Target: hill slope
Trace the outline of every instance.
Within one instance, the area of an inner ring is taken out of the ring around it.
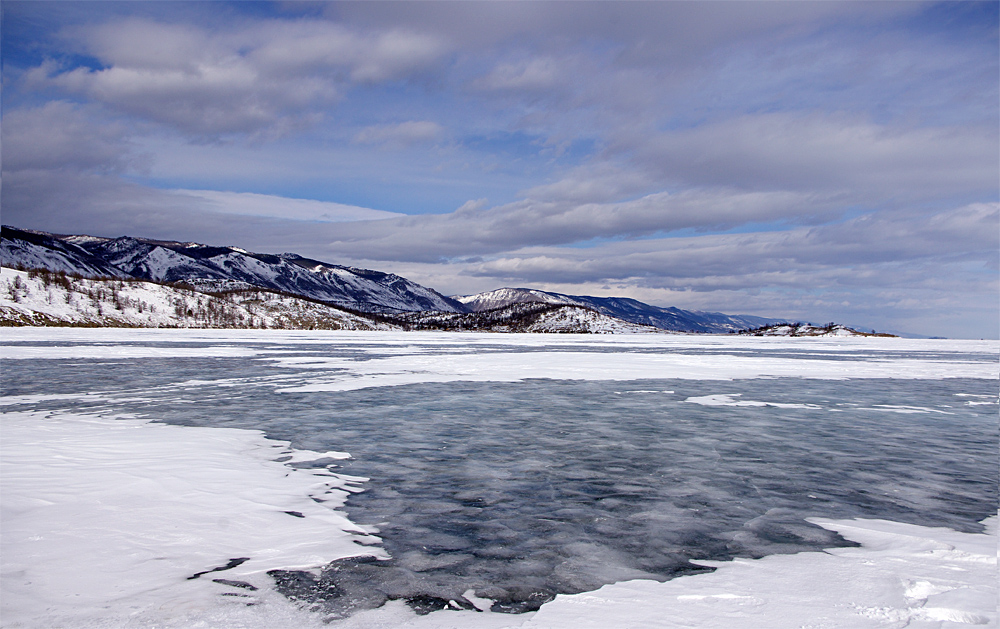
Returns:
[[[365,330],[399,330],[399,326],[320,303],[257,289],[237,291],[220,294],[207,294],[180,287],[135,280],[95,280],[70,277],[60,274],[2,268],[0,272],[0,325],[14,326],[136,327],[324,329]]]
[[[185,281],[206,290],[224,290],[254,287],[294,294],[358,310],[373,311],[435,311],[458,312],[465,310],[462,305],[430,289],[393,274],[330,264],[292,254],[273,255],[253,253],[234,247],[217,247],[198,244],[125,237],[112,239],[87,236],[61,236],[3,226],[0,253],[5,267],[41,268],[93,277],[135,278],[163,282]]]

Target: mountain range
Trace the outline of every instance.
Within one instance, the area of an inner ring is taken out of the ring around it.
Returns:
[[[0,236],[0,256],[7,267],[41,268],[92,277],[131,278],[164,283],[182,281],[204,290],[215,291],[257,287],[298,295],[331,304],[368,312],[436,311],[462,312],[466,309],[458,302],[394,274],[325,263],[288,253],[276,255],[254,253],[235,247],[222,247],[130,237],[108,238],[72,235],[64,236],[3,226]]]
[[[119,280],[145,280],[161,284],[182,282],[186,288],[210,295],[262,290],[360,314],[375,316],[383,324],[412,329],[494,329],[534,331],[554,321],[583,327],[567,331],[623,331],[662,330],[680,332],[725,333],[777,324],[786,320],[658,307],[629,298],[568,295],[526,288],[504,288],[474,295],[449,297],[394,274],[327,263],[293,254],[259,254],[236,248],[131,237],[107,238],[79,235],[61,235],[3,226],[0,241],[0,260],[8,268],[41,269],[89,278],[109,278]]]
[[[497,290],[466,296],[455,296],[456,300],[473,312],[488,310],[516,303],[540,303],[573,305],[594,310],[600,313],[640,325],[645,325],[667,330],[688,332],[723,333],[785,322],[785,320],[772,319],[747,315],[727,315],[720,313],[688,311],[673,307],[664,308],[650,305],[631,298],[576,296],[525,288],[502,288]]]

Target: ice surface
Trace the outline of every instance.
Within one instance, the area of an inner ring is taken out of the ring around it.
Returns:
[[[166,534],[143,536],[145,553],[117,553],[131,589],[115,600],[34,605],[38,628],[64,612],[77,614],[67,626],[271,626],[311,626],[315,618],[354,612],[344,627],[577,626],[574,615],[548,611],[570,593],[602,597],[612,581],[643,589],[677,584],[677,602],[699,611],[694,626],[721,626],[712,610],[747,611],[752,596],[763,601],[753,613],[778,628],[787,611],[781,600],[765,597],[771,573],[742,569],[781,558],[787,580],[809,581],[830,557],[876,567],[897,587],[877,600],[855,598],[857,618],[878,625],[994,621],[981,607],[982,572],[949,570],[970,583],[955,588],[933,575],[934,565],[961,567],[979,552],[962,542],[997,505],[996,343],[853,339],[605,338],[455,334],[372,334],[204,331],[17,330],[4,333],[4,354],[36,358],[5,361],[2,426],[4,475],[3,506],[4,544],[18,515],[79,508],[83,524],[104,498],[118,516],[130,518],[164,495],[193,496],[162,510],[192,544],[187,548]],[[25,549],[53,542],[59,551],[9,571],[4,547],[4,604],[44,595],[22,583],[24,569],[77,576],[91,556],[133,543],[121,526],[109,526],[86,537],[18,541]],[[922,546],[929,568],[909,573],[901,529],[870,531],[853,518],[907,521],[910,531],[955,547]],[[872,546],[831,554],[772,555],[841,546],[846,542],[808,518],[835,518],[859,528],[841,531]],[[696,581],[729,571],[759,589],[706,591]],[[128,491],[111,491],[72,471],[84,459],[100,478],[125,477]],[[344,541],[352,556],[388,551],[385,561],[332,560],[345,555],[305,552]],[[214,531],[218,511],[245,508],[246,528]],[[844,591],[831,587],[816,609],[849,601]],[[715,573],[659,581],[732,559]],[[181,577],[164,571],[181,557],[196,558]],[[484,612],[532,609],[557,594],[535,617]],[[319,612],[302,616],[275,589]],[[282,539],[256,545],[251,537],[259,528]],[[29,416],[45,438],[19,431]],[[634,609],[664,602],[653,590]],[[174,427],[108,417],[156,418]],[[302,387],[346,383],[345,390],[309,390]],[[222,430],[227,439],[207,439],[202,430]],[[68,589],[76,580],[67,575],[52,582]],[[314,539],[309,527],[319,522],[327,528]],[[413,609],[451,608],[417,617]],[[356,611],[395,597],[379,610]],[[315,509],[342,519],[322,522]],[[116,434],[137,436],[126,446]],[[344,507],[350,521],[330,509]]]

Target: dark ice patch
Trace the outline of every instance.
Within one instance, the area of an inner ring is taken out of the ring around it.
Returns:
[[[248,557],[243,557],[241,558],[234,558],[229,560],[227,564],[204,571],[196,573],[188,577],[187,580],[191,580],[196,579],[205,574],[208,574],[212,572],[225,571],[236,567],[251,559]]]

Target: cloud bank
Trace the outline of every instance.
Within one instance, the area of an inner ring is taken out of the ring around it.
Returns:
[[[579,293],[631,296],[662,305],[851,323],[949,336],[997,336],[1000,171],[998,13],[995,3],[548,3],[365,3],[297,4],[92,3],[82,12],[69,3],[4,2],[3,221],[21,227],[114,236],[128,234],[236,245],[257,251],[293,251],[325,260],[394,271],[453,295],[519,284]]]

